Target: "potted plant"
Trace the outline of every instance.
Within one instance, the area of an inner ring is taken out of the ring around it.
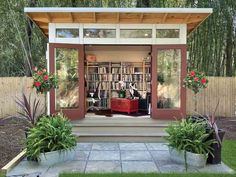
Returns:
[[[73,160],[75,153],[74,149],[76,145],[76,139],[74,135],[72,135],[72,128],[68,120],[61,114],[57,114],[50,116],[45,116],[41,117],[37,124],[29,130],[28,136],[26,140],[26,155],[32,159],[37,159],[38,163],[45,165],[52,165],[61,162],[69,160]]]
[[[119,81],[120,87],[119,91],[118,92],[118,97],[121,98],[125,98],[126,96],[125,84],[124,81]]]
[[[37,93],[41,93],[42,94],[47,92],[50,91],[51,88],[57,88],[58,86],[58,80],[55,74],[51,73],[48,73],[46,69],[39,69],[36,67],[34,67],[33,70],[33,83],[32,88],[35,88]]]
[[[223,138],[225,134],[225,132],[223,129],[219,129],[217,125],[217,120],[215,114],[217,109],[219,105],[219,99],[218,102],[213,113],[206,115],[201,115],[196,118],[195,117],[195,121],[197,118],[198,122],[203,121],[205,121],[207,124],[206,132],[210,133],[209,134],[209,138],[208,139],[214,140],[218,143],[213,143],[211,146],[213,150],[211,155],[210,153],[207,160],[207,163],[213,164],[217,164],[221,163],[221,151]],[[200,120],[199,118],[200,116]]]
[[[193,70],[189,72],[185,78],[183,82],[184,82],[184,87],[185,87],[193,91],[194,93],[194,111],[197,112],[197,95],[202,89],[207,88],[208,81],[204,73]]]
[[[166,132],[170,135],[166,138],[169,144],[169,148],[170,156],[171,160],[172,160],[178,163],[183,163],[185,164],[186,172],[187,170],[188,165],[199,167],[204,167],[206,163],[207,156],[212,153],[212,149],[211,144],[215,141],[213,140],[209,140],[208,138],[209,134],[205,132],[205,126],[206,126],[204,122],[194,122],[190,120],[192,119],[183,119],[180,121],[175,122],[171,124],[170,124],[166,130]]]

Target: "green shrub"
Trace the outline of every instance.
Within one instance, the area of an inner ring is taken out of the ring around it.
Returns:
[[[212,150],[211,144],[214,143],[214,140],[208,140],[209,135],[206,131],[206,124],[203,122],[193,122],[189,119],[183,119],[180,121],[170,124],[166,130],[166,132],[170,135],[166,138],[169,143],[169,147],[170,146],[180,151],[182,150],[198,154],[202,154],[206,155],[209,153],[213,154],[212,153],[213,148]]]
[[[72,149],[76,144],[76,139],[74,135],[72,135],[72,127],[69,122],[63,115],[59,114],[51,116],[45,116],[41,117],[38,123],[29,131],[28,136],[26,140],[27,156],[33,158],[38,158],[39,154],[58,150]]]

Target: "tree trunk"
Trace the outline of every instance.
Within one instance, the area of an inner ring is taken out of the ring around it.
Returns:
[[[150,7],[150,1],[148,0],[137,0],[136,8],[137,7]]]
[[[229,77],[233,76],[232,66],[233,56],[233,20],[231,17],[229,23],[228,21],[227,36],[226,51],[226,76],[230,76]]]
[[[28,59],[26,59],[25,64],[26,75],[28,76],[32,76],[32,74],[31,70],[33,62],[32,59],[32,49],[31,51],[32,45],[32,33],[33,23],[28,17],[27,22],[27,28],[26,26],[27,34],[27,46],[26,44],[27,55]],[[29,0],[29,6],[31,7],[35,7],[37,3],[37,0]]]

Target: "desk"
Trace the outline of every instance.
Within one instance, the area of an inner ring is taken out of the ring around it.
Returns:
[[[118,98],[111,98],[111,112],[114,111],[123,112],[127,112],[129,114],[132,112],[138,112],[138,99],[134,99]]]

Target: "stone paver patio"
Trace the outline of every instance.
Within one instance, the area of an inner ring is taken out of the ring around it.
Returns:
[[[7,174],[8,177],[21,177],[25,175],[25,177],[35,177],[38,175],[41,177],[57,177],[59,173],[66,172],[94,173],[109,173],[114,172],[118,173],[125,172],[142,172],[146,173],[151,172],[161,173],[174,172],[185,172],[185,169],[183,165],[175,163],[171,161],[168,149],[167,144],[163,143],[78,143],[77,146],[75,159],[72,161],[66,162],[52,166],[41,166],[36,163],[25,160],[22,161]],[[221,173],[233,173],[233,170],[228,167],[223,163],[216,165],[206,165],[206,167],[199,169],[193,167],[189,167],[189,172],[198,172]]]

